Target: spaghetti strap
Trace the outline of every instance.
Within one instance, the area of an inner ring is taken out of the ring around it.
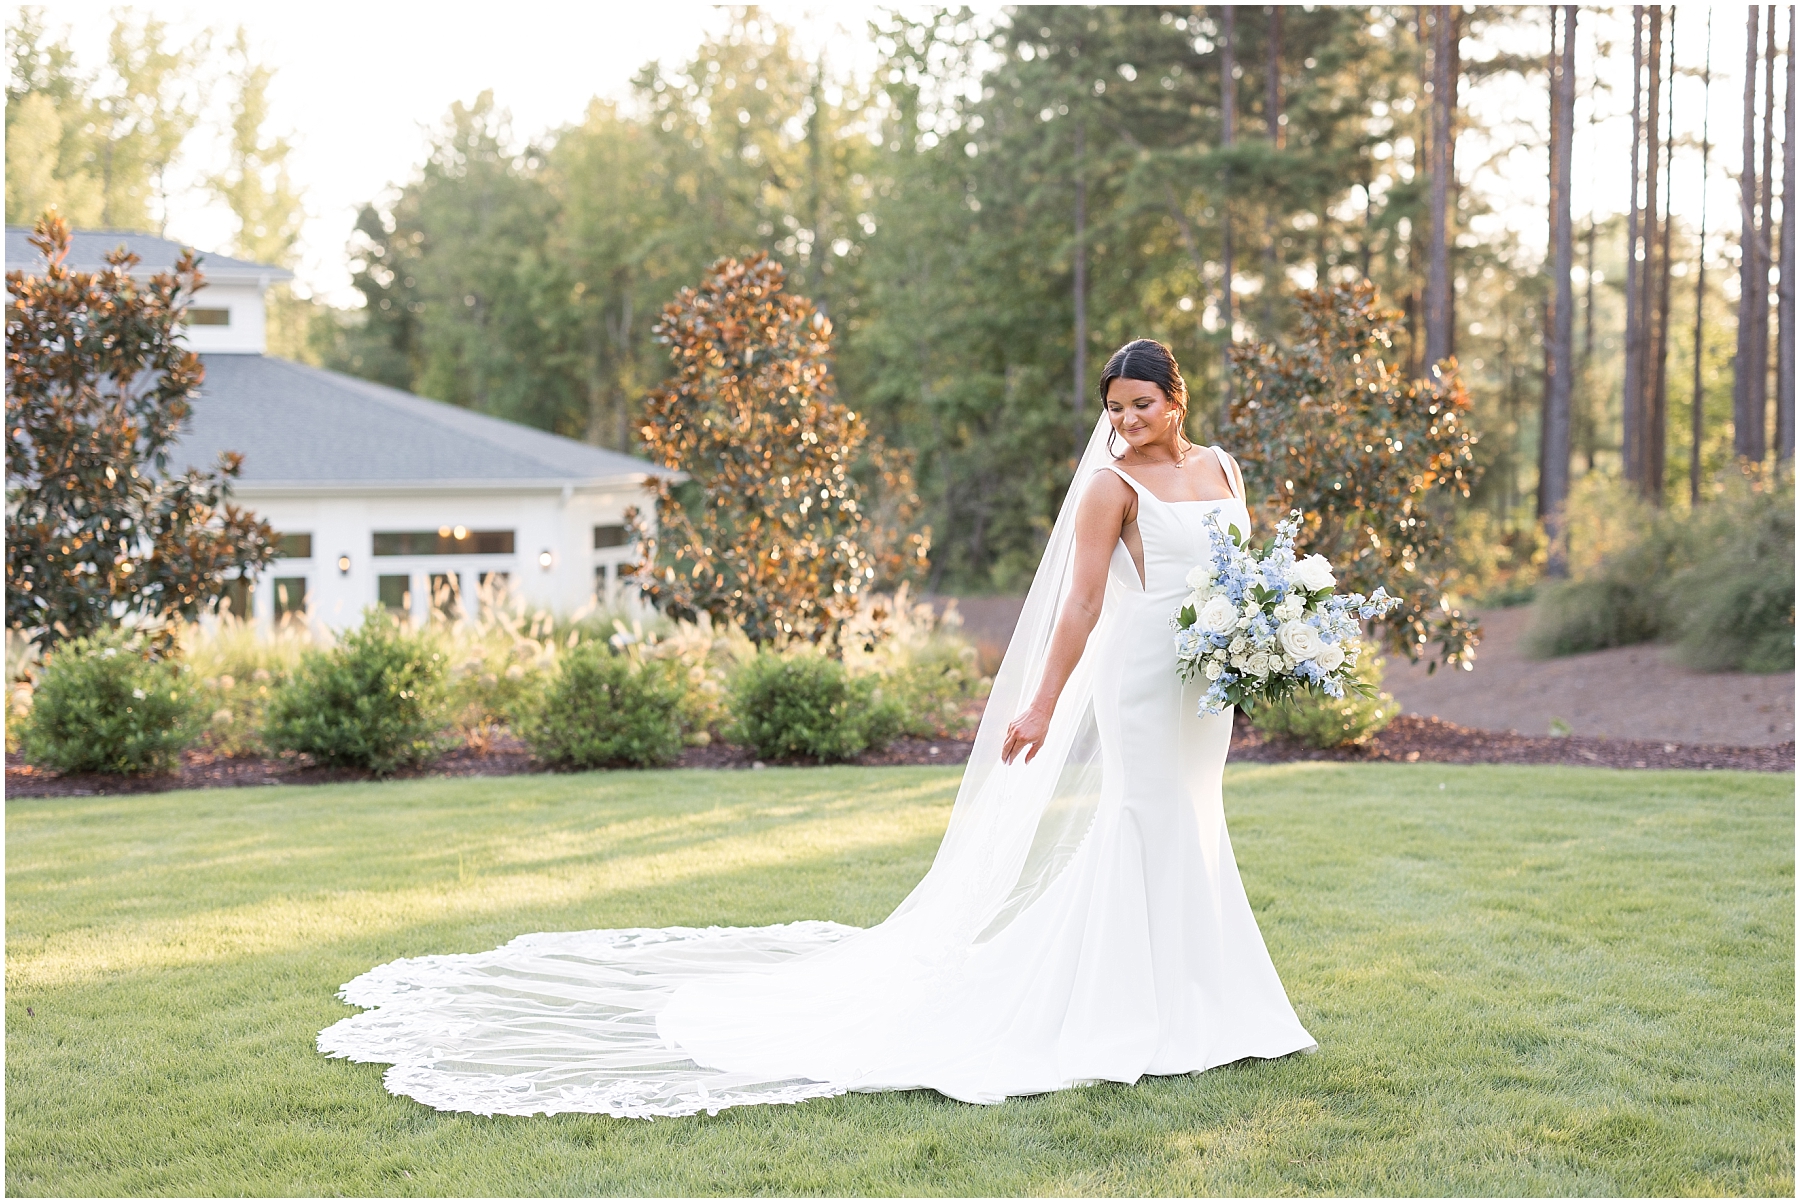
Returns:
[[[1246,500],[1241,472],[1232,457],[1219,446],[1215,445],[1211,449],[1215,452],[1233,497],[1239,500]]]

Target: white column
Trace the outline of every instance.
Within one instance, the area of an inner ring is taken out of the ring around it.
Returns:
[[[254,582],[251,600],[251,607],[255,629],[260,633],[272,633],[275,628],[275,601],[273,580],[275,575],[272,569],[261,574]]]

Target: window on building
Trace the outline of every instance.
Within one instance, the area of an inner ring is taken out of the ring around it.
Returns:
[[[290,614],[304,617],[306,604],[307,580],[303,577],[278,577],[273,580],[276,619],[278,623]]]
[[[461,612],[461,585],[459,576],[454,573],[432,573],[429,580],[432,609],[435,614],[446,619],[455,619]]]
[[[624,525],[612,524],[610,525],[596,525],[593,529],[593,548],[597,550],[626,546],[628,540],[628,530]]]
[[[219,602],[219,610],[221,614],[228,612],[232,617],[242,621],[249,621],[253,616],[253,588],[250,580],[240,577],[226,581]]]
[[[378,580],[378,600],[381,605],[391,611],[402,614],[410,613],[412,603],[409,574],[379,575]]]
[[[228,327],[230,323],[230,309],[217,307],[207,308],[189,307],[186,312],[186,320],[189,325],[200,326]]]
[[[444,526],[434,531],[378,531],[373,534],[373,556],[489,555],[514,554],[514,532],[510,530],[498,531],[472,531],[465,527]]]
[[[312,555],[312,535],[308,533],[283,533],[278,536],[277,553],[279,557],[291,559],[310,559]]]

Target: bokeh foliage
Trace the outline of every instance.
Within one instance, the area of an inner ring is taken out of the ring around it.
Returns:
[[[1379,585],[1405,600],[1381,626],[1388,645],[1413,659],[1453,665],[1468,663],[1479,636],[1475,621],[1446,601],[1447,577],[1455,569],[1454,530],[1455,504],[1466,499],[1479,475],[1469,423],[1471,404],[1453,358],[1433,366],[1424,378],[1413,379],[1395,362],[1393,325],[1400,315],[1381,306],[1374,285],[1366,281],[1303,291],[1297,296],[1298,335],[1286,349],[1269,343],[1240,343],[1231,350],[1238,384],[1225,437],[1240,459],[1250,496],[1259,498],[1268,526],[1295,508],[1304,514],[1299,545],[1332,561],[1342,588],[1367,593]]]
[[[7,626],[32,633],[45,645],[98,631],[130,612],[154,627],[171,618],[190,619],[217,600],[229,579],[263,568],[274,555],[274,534],[265,523],[229,502],[229,480],[239,472],[239,458],[226,454],[216,471],[172,471],[169,455],[205,373],[199,357],[182,344],[185,305],[204,280],[191,252],[173,270],[140,282],[131,275],[137,257],[117,250],[103,272],[76,272],[63,263],[69,247],[68,225],[53,212],[38,224],[31,243],[45,256],[42,268],[7,272],[6,346],[7,478],[6,555]]]
[[[725,623],[737,623],[756,644],[790,639],[820,641],[855,611],[859,594],[923,562],[929,545],[926,535],[901,536],[872,512],[853,469],[860,463],[879,475],[886,497],[910,498],[910,479],[904,460],[871,438],[862,417],[835,394],[830,367],[832,324],[806,299],[786,290],[786,272],[777,262],[761,254],[744,261],[721,259],[695,288],[685,288],[664,310],[655,332],[668,348],[673,374],[647,397],[639,439],[653,460],[688,473],[688,486],[657,478],[657,524],[633,516],[643,554],[634,577],[649,598],[673,617],[692,618],[702,611]]]

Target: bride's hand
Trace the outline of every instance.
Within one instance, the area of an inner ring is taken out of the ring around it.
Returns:
[[[1025,750],[1025,762],[1030,763],[1042,746],[1046,738],[1050,719],[1050,711],[1035,703],[1023,712],[1009,725],[1001,756],[1003,762],[1010,764],[1021,749]]]

